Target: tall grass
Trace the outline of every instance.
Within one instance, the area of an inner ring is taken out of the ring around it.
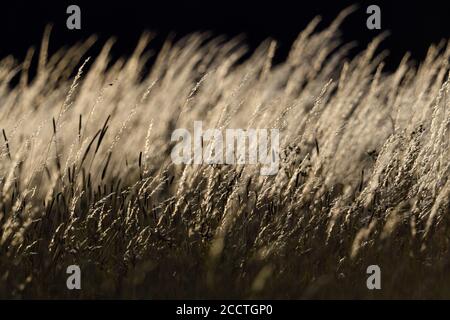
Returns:
[[[246,59],[242,59],[247,50],[240,39],[211,38],[197,33],[176,42],[166,41],[150,71],[144,72],[150,35],[144,35],[130,58],[111,61],[112,40],[107,42],[99,55],[86,61],[85,56],[94,39],[48,56],[49,29],[44,38],[36,78],[27,77],[34,53],[32,49],[21,64],[10,56],[0,62],[0,296],[4,298],[297,298],[403,298],[450,297],[450,229],[450,164],[449,41],[431,47],[425,59],[416,68],[407,55],[393,73],[383,71],[384,52],[379,54],[376,47],[383,38],[377,38],[355,58],[348,59],[349,46],[340,43],[338,29],[345,12],[325,30],[316,30],[317,18],[299,36],[285,62],[272,65],[276,42],[266,41]],[[171,134],[175,128],[192,128],[194,120],[202,120],[206,126],[217,128],[277,128],[281,130],[281,168],[276,176],[260,176],[258,165],[174,165],[171,161]],[[82,291],[69,291],[66,287],[66,268],[74,263],[82,269]],[[371,291],[366,288],[366,268],[375,263],[382,269],[382,291]],[[17,86],[10,83],[15,77],[21,77]]]

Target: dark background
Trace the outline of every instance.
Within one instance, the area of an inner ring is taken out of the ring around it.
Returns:
[[[361,50],[380,31],[366,29],[366,7],[371,4],[380,5],[381,12],[382,31],[390,31],[390,37],[382,44],[382,49],[389,49],[388,67],[395,67],[406,51],[410,51],[414,59],[419,60],[423,58],[430,44],[438,42],[444,38],[450,38],[450,0],[405,1],[378,1],[317,0],[303,1],[296,0],[286,1],[185,1],[123,0],[109,1],[17,1],[2,2],[0,6],[0,57],[11,54],[22,60],[29,46],[39,46],[45,25],[52,22],[53,28],[50,44],[50,51],[54,51],[62,46],[72,44],[93,34],[101,36],[97,46],[92,49],[94,55],[108,37],[114,36],[118,39],[113,52],[116,56],[130,54],[143,30],[157,31],[159,36],[154,43],[157,48],[171,31],[179,37],[194,31],[207,30],[217,34],[234,35],[245,34],[247,42],[253,49],[265,38],[272,37],[279,41],[278,60],[282,58],[297,35],[317,14],[323,17],[321,27],[328,25],[343,8],[355,3],[359,3],[359,9],[348,18],[342,27],[344,42],[358,41]],[[81,9],[81,30],[67,30],[66,25],[66,7],[71,4],[78,4]]]

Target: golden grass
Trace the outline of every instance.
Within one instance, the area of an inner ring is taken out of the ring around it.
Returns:
[[[449,42],[431,47],[425,60],[416,69],[406,56],[395,72],[383,72],[383,53],[377,54],[378,37],[355,58],[348,60],[348,47],[340,43],[337,30],[344,14],[325,30],[316,31],[317,19],[299,36],[285,62],[272,66],[276,42],[266,41],[246,60],[236,63],[246,51],[243,42],[195,34],[175,43],[166,41],[149,73],[143,73],[149,36],[144,34],[132,57],[110,61],[111,40],[97,57],[87,61],[84,56],[94,39],[47,57],[48,29],[39,56],[39,73],[30,81],[27,74],[33,55],[32,49],[22,64],[9,57],[0,62],[0,188],[0,296],[7,298],[219,298],[396,298],[450,297],[449,251],[450,165]],[[201,120],[211,128],[279,128],[281,132],[281,168],[276,176],[260,177],[257,165],[172,165],[170,135],[175,128],[192,128],[193,120]],[[373,292],[366,289],[366,267],[377,263],[382,269],[382,291]],[[66,290],[66,267],[72,264],[80,265],[82,272],[82,291]],[[20,74],[20,84],[11,87],[10,81]]]

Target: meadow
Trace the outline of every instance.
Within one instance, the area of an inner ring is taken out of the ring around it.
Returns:
[[[431,46],[424,61],[414,62],[406,55],[394,72],[383,69],[386,52],[376,50],[384,36],[375,38],[366,49],[350,59],[351,44],[341,43],[338,27],[348,12],[343,12],[329,27],[317,28],[320,19],[315,19],[299,35],[284,62],[272,63],[278,44],[273,40],[265,41],[249,55],[244,39],[193,34],[177,41],[166,40],[149,71],[145,68],[153,35],[144,34],[131,57],[111,59],[112,40],[106,42],[98,56],[85,57],[95,38],[49,54],[50,28],[45,32],[40,49],[29,51],[24,62],[9,56],[0,61],[0,298],[147,298],[287,298],[291,299],[330,298],[450,298],[450,131],[449,69],[450,41]],[[171,133],[178,128],[191,128],[196,120],[211,128],[275,128],[280,130],[280,167],[277,175],[261,176],[259,165],[175,165],[171,159]],[[66,289],[66,267],[79,264],[82,272],[82,290]],[[382,290],[367,290],[367,266],[379,265],[382,273]],[[29,75],[34,60],[37,64],[36,76]]]

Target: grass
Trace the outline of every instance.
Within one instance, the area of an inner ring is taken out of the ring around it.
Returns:
[[[130,58],[110,60],[111,41],[107,42],[98,56],[84,60],[93,39],[48,56],[49,29],[45,35],[38,59],[38,73],[32,79],[28,76],[35,52],[31,49],[24,63],[7,56],[0,65],[0,298],[411,298],[450,298],[449,250],[450,166],[449,41],[431,47],[425,60],[416,66],[406,56],[393,72],[383,71],[383,54],[376,49],[382,38],[377,38],[360,54],[349,60],[349,46],[340,43],[338,29],[346,11],[324,30],[316,30],[317,18],[299,36],[285,62],[272,66],[276,43],[267,40],[245,60],[246,46],[238,39],[209,38],[202,34],[194,34],[176,42],[166,41],[150,71],[144,72],[150,35],[145,34]],[[197,119],[212,128],[280,128],[281,166],[276,176],[261,176],[257,165],[174,165],[171,161],[171,134],[175,128],[190,128]],[[366,288],[366,267],[377,263],[382,270],[382,290],[372,292]],[[74,263],[82,269],[82,291],[69,291],[66,287],[66,268]],[[15,85],[10,84],[15,77],[21,80]]]

